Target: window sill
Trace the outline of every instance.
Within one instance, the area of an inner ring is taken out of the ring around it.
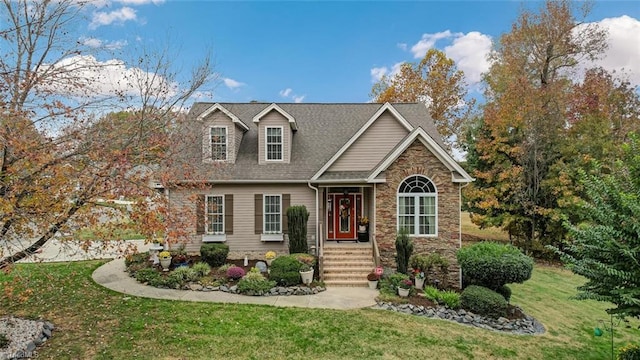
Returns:
[[[203,243],[216,242],[226,242],[226,234],[211,234],[207,235],[203,235],[202,237],[202,241]]]
[[[280,242],[284,241],[284,236],[281,232],[280,234],[261,234],[261,241],[264,242]]]

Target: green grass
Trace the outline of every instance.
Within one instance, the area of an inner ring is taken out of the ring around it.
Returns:
[[[537,267],[531,280],[522,285],[513,286],[513,301],[545,324],[549,331],[542,336],[518,336],[477,329],[448,322],[371,309],[347,311],[291,308],[233,304],[198,303],[138,298],[112,292],[92,282],[90,274],[102,262],[78,262],[80,263],[32,264],[18,265],[10,275],[0,275],[0,288],[14,295],[0,298],[0,315],[11,314],[31,318],[45,318],[57,325],[53,338],[39,350],[39,359],[350,359],[400,359],[423,358],[454,359],[607,359],[609,352],[609,341],[607,337],[594,338],[593,328],[597,320],[607,318],[604,304],[569,299],[582,279],[564,270],[547,267]],[[637,320],[632,328],[623,328],[615,334],[617,347],[640,336]],[[20,279],[15,288],[12,279]],[[20,295],[29,295],[20,301]]]
[[[462,233],[470,236],[474,240],[490,240],[502,242],[505,242],[509,240],[508,233],[498,228],[493,227],[491,228],[481,229],[476,225],[472,223],[468,212],[461,212],[461,225]]]

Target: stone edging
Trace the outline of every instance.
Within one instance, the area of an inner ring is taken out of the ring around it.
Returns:
[[[205,292],[218,291],[247,296],[290,296],[313,295],[317,294],[326,290],[326,288],[321,286],[312,287],[302,286],[283,287],[279,286],[274,287],[269,290],[270,291],[254,293],[256,292],[243,293],[239,292],[236,285],[231,286],[229,287],[225,285],[215,286],[205,286],[198,283],[189,283],[176,290],[199,291]],[[144,286],[151,286],[145,283]]]
[[[9,341],[9,347],[0,350],[0,360],[28,358],[36,357],[35,348],[41,345],[50,338],[55,327],[51,322],[40,320],[30,320],[9,316],[0,318],[0,333],[4,333]]]
[[[377,305],[372,308],[386,310],[419,316],[423,316],[431,318],[436,318],[456,322],[465,325],[490,330],[522,335],[537,335],[542,334],[546,331],[544,326],[534,318],[528,315],[523,319],[510,320],[503,317],[497,319],[487,318],[462,309],[457,310],[453,310],[443,306],[439,306],[435,308],[427,308],[410,304],[396,304],[377,301]]]

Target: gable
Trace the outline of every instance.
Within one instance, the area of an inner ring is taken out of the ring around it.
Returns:
[[[409,132],[396,118],[389,110],[385,110],[357,140],[331,165],[327,171],[365,171],[372,170]]]

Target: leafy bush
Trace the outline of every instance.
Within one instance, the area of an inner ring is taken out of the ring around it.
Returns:
[[[217,267],[221,266],[226,262],[229,251],[229,247],[225,244],[213,243],[206,243],[201,246],[200,251],[202,260],[209,264],[212,267]]]
[[[440,290],[432,286],[427,286],[423,288],[424,297],[432,301],[438,302],[440,300],[438,300],[440,296]]]
[[[185,282],[194,282],[198,280],[200,276],[196,270],[192,268],[186,267],[178,267],[168,275],[171,277],[178,283],[182,285]]]
[[[125,267],[129,268],[131,265],[138,264],[147,264],[150,256],[148,252],[142,252],[140,253],[130,254],[125,257]]]
[[[512,292],[510,288],[506,285],[504,285],[502,286],[496,290],[496,292],[503,296],[507,302],[507,304],[510,300],[510,299]]]
[[[410,276],[405,274],[399,273],[394,273],[385,278],[382,279],[379,284],[380,290],[381,293],[385,293],[389,295],[393,295],[397,294],[397,290],[400,286],[403,281],[410,280]],[[415,289],[411,289],[411,292],[415,292]]]
[[[627,344],[627,345],[619,349],[619,352],[617,356],[617,360],[640,360],[640,346],[633,344]]]
[[[238,290],[242,293],[248,293],[256,295],[261,295],[268,291],[276,285],[276,282],[267,280],[256,268],[252,268],[237,284]]]
[[[152,280],[161,277],[160,273],[153,268],[147,268],[139,270],[135,274],[135,279],[139,282],[144,283],[148,283]]]
[[[308,253],[307,230],[307,224],[309,216],[309,213],[304,205],[298,205],[296,206],[291,206],[286,210],[288,226],[289,250],[289,254],[300,253]]]
[[[173,289],[177,288],[180,286],[180,282],[174,277],[170,276],[163,277],[165,276],[159,276],[156,278],[152,279],[149,281],[149,285],[156,287],[163,287]]]
[[[462,293],[460,297],[461,306],[465,309],[480,315],[496,318],[506,315],[508,305],[504,297],[496,292],[488,288],[474,285],[469,285]]]
[[[457,255],[457,259],[463,274],[463,282],[465,286],[470,285],[477,285],[486,287],[495,290],[508,283],[522,283],[530,278],[533,268],[533,260],[529,257],[523,254],[520,250],[513,246],[491,242],[481,242],[458,250]]]
[[[310,265],[308,266],[314,267],[316,263],[316,257],[310,254],[304,253],[294,253],[290,255],[288,255],[299,261],[300,263]]]
[[[226,276],[226,273],[229,268],[236,266],[236,265],[228,263],[227,264],[223,264],[223,265],[217,268],[217,272],[221,274]]]
[[[397,269],[399,273],[407,274],[408,270],[408,266],[409,260],[413,251],[413,243],[405,229],[403,229],[398,233],[395,244],[397,255],[396,254]]]
[[[441,291],[439,294],[438,303],[445,304],[448,308],[453,309],[458,309],[461,305],[461,297],[459,293],[452,291]]]
[[[194,264],[192,268],[198,275],[200,277],[208,276],[211,271],[211,268],[207,263],[203,262],[199,262],[195,264]]]
[[[237,266],[233,266],[229,268],[228,269],[226,273],[227,278],[235,280],[241,279],[244,275],[245,277],[245,272],[243,268]]]
[[[294,256],[289,255],[277,257],[272,263],[270,269],[271,271],[269,277],[280,285],[285,286],[291,286],[299,284],[301,280],[299,272],[302,263],[297,260]]]
[[[425,273],[425,282],[431,284],[436,279],[440,280],[442,285],[446,287],[445,282],[447,281],[450,263],[449,260],[444,257],[440,254],[435,252],[428,255],[419,254],[410,256],[409,265],[413,270],[420,270]]]

